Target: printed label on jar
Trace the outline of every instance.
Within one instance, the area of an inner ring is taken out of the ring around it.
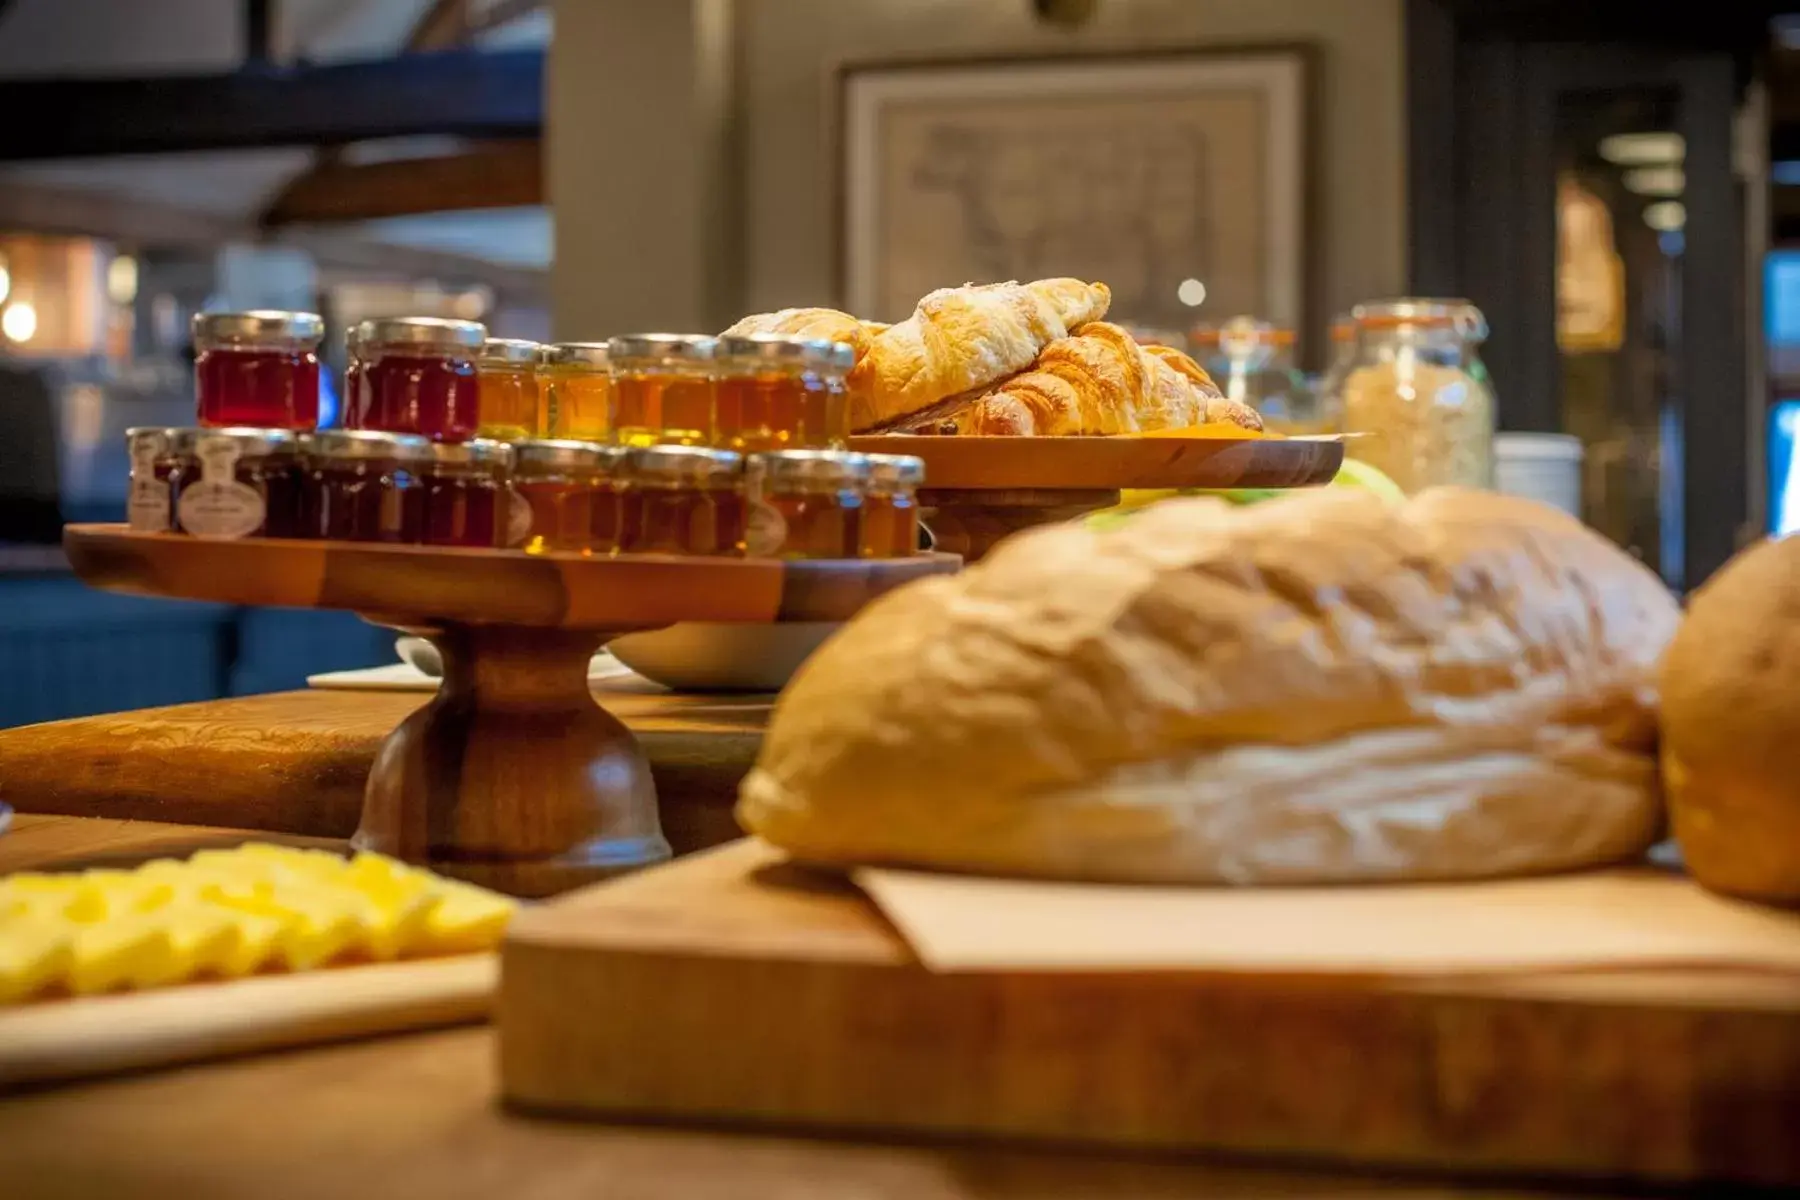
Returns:
[[[510,548],[522,546],[532,533],[532,511],[529,503],[522,494],[508,485],[504,493],[507,514],[505,545]]]
[[[130,484],[127,509],[129,529],[142,532],[167,532],[170,528],[170,493],[168,485],[151,477],[133,479]]]
[[[746,552],[750,557],[764,557],[778,554],[787,540],[788,530],[787,524],[781,513],[772,505],[758,501],[750,506],[748,514],[745,540]]]
[[[128,446],[131,476],[135,480],[141,477],[147,478],[153,474],[156,459],[166,450],[168,439],[166,434],[160,431],[140,431],[132,436]]]
[[[246,537],[263,526],[266,514],[266,502],[255,488],[238,482],[204,478],[183,489],[177,507],[177,515],[181,528],[190,535],[207,539],[230,540]]]

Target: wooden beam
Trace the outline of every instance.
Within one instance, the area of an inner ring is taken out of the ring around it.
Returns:
[[[544,54],[536,50],[484,52],[461,50],[327,66],[304,66],[213,75],[117,79],[27,79],[0,81],[0,112],[31,116],[0,123],[0,161],[142,154],[297,145],[328,145],[402,136],[441,134],[481,137],[536,136],[543,124]]]
[[[260,217],[262,225],[271,227],[294,224],[350,222],[441,211],[532,206],[544,203],[542,144],[534,140],[483,145],[460,154],[359,164],[327,160],[293,180]]]
[[[257,235],[250,223],[97,190],[54,185],[0,176],[0,229],[76,237],[91,237],[132,245],[214,247],[233,240],[252,239]]]

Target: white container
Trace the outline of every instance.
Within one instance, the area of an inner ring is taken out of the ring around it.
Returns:
[[[1496,488],[1500,492],[1539,501],[1581,518],[1583,442],[1573,435],[1544,433],[1498,433],[1494,440]]]

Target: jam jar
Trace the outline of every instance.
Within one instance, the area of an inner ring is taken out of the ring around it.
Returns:
[[[475,322],[422,317],[376,319],[359,324],[350,343],[360,400],[348,409],[345,428],[424,436],[436,441],[459,442],[474,438],[479,426],[479,381],[476,360],[487,339],[485,327]]]
[[[869,466],[868,485],[864,500],[862,530],[859,553],[862,557],[879,558],[912,556],[919,550],[920,526],[917,490],[924,482],[924,461],[914,455],[865,455]]]
[[[842,343],[770,334],[719,338],[716,362],[715,440],[717,445],[740,451],[761,451],[791,448],[827,448],[833,445],[833,431],[844,422],[843,363],[853,356],[840,354]],[[843,444],[840,432],[835,444]]]
[[[825,363],[816,368],[814,372],[824,387],[806,392],[806,408],[803,418],[803,442],[809,446],[842,449],[848,445],[851,429],[847,383],[847,377],[855,362],[854,346],[837,341]]]
[[[608,348],[605,343],[557,343],[544,346],[538,362],[543,389],[543,437],[554,440],[608,441],[609,417],[612,389]]]
[[[198,425],[205,427],[256,427],[308,431],[318,424],[320,391],[318,347],[323,335],[323,318],[311,313],[264,310],[244,312],[196,313],[190,326],[194,345]]]
[[[371,431],[334,430],[315,433],[307,443],[302,512],[305,536],[332,540],[418,544],[423,538],[424,492],[419,476],[432,463],[432,443],[424,437]]]
[[[612,393],[609,414],[613,441],[627,446],[648,446],[660,444],[707,445],[714,441],[716,427],[714,370],[717,339],[709,336],[674,334],[642,334],[613,338],[608,344],[612,376]]]
[[[611,553],[618,548],[621,513],[620,466],[625,453],[623,448],[573,440],[541,440],[515,444],[512,488],[524,504],[513,510],[530,518],[522,530],[514,527],[508,545],[522,545],[530,553],[552,551]]]
[[[167,532],[174,528],[173,502],[170,475],[174,465],[169,453],[172,430],[159,427],[135,427],[126,431],[129,466],[127,509],[128,528],[141,532]]]
[[[478,362],[479,421],[478,432],[481,438],[508,442],[526,440],[544,434],[540,424],[541,403],[538,370],[539,344],[530,340],[489,338],[483,345]]]
[[[695,446],[662,445],[631,449],[624,459],[623,473],[625,485],[620,547],[623,552],[714,556],[742,554],[748,507],[743,457],[734,452]]]
[[[299,435],[287,430],[238,427],[170,430],[168,436],[169,481],[177,526],[182,532],[205,539],[230,540],[253,536],[299,537],[300,485]]]
[[[424,491],[424,509],[421,541],[428,545],[497,548],[505,543],[508,508],[507,488],[513,454],[510,444],[479,438],[465,443],[432,443],[430,461],[419,470]]]
[[[788,450],[751,455],[745,469],[755,499],[749,511],[745,538],[747,554],[758,557],[807,558],[857,558],[862,538],[863,503],[869,475],[869,464],[864,455],[828,450]]]

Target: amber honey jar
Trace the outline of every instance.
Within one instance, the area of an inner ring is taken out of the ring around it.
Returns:
[[[662,445],[630,449],[623,462],[624,502],[619,548],[624,552],[708,556],[731,556],[743,554],[748,506],[743,457],[734,452],[699,446]]]
[[[919,550],[920,526],[917,490],[924,482],[924,461],[919,457],[900,455],[866,455],[869,471],[867,488],[864,499],[862,530],[859,553],[863,557],[879,558],[912,556]]]
[[[514,529],[508,544],[521,545],[531,553],[556,551],[602,554],[617,550],[621,520],[621,448],[576,440],[538,440],[515,444],[511,487],[524,505],[516,511],[529,518]]]
[[[508,442],[526,440],[543,435],[539,426],[541,405],[538,372],[539,344],[530,340],[489,338],[484,342],[477,363],[479,407],[478,434],[480,438]]]
[[[716,432],[715,337],[677,334],[642,334],[614,338],[608,343],[612,389],[609,413],[613,441],[626,446],[648,446],[660,444],[713,445]]]
[[[772,334],[721,337],[716,356],[715,444],[743,452],[842,446],[847,429],[842,379],[854,354],[842,343]]]
[[[498,548],[504,544],[509,513],[507,487],[513,453],[509,444],[485,438],[459,444],[433,443],[430,461],[421,466],[420,474],[424,492],[421,541],[428,545]]]
[[[863,501],[870,469],[864,455],[828,450],[786,450],[750,455],[746,469],[753,501],[747,521],[746,550],[750,556],[819,559],[858,558],[862,532]]]
[[[126,431],[129,468],[127,506],[128,527],[136,532],[165,532],[174,528],[173,504],[170,477],[174,462],[168,457],[171,429],[158,427],[135,427]]]
[[[299,537],[300,487],[299,437],[291,430],[254,428],[170,429],[161,464],[165,462],[176,529],[196,537],[218,540],[233,540],[246,537]]]
[[[542,346],[538,368],[542,393],[539,438],[599,442],[611,440],[609,418],[612,384],[607,344],[570,342]]]
[[[320,365],[317,351],[323,335],[323,318],[313,313],[261,310],[257,311],[199,313],[192,319],[191,332],[196,354],[194,365],[198,424],[205,427],[258,427],[308,431],[317,425],[320,399]]]
[[[432,465],[432,442],[425,437],[372,431],[333,430],[316,433],[306,443],[303,485],[302,524],[307,537],[360,542],[417,543],[423,539],[425,490],[420,475]]]

